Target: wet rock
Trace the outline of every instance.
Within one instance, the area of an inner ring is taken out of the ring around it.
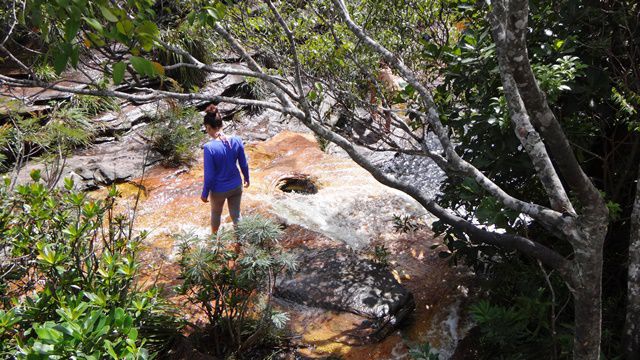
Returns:
[[[277,297],[302,305],[353,313],[369,319],[369,324],[363,324],[371,328],[363,342],[373,342],[381,340],[398,326],[398,325],[415,307],[413,295],[397,281],[388,269],[367,259],[362,259],[347,249],[331,248],[311,250],[304,253],[299,257],[299,271],[280,281],[276,290]]]
[[[148,145],[138,132],[134,132],[115,141],[97,144],[70,157],[66,161],[61,178],[69,177],[73,179],[78,189],[83,190],[91,190],[103,186],[132,180],[141,176],[145,168],[157,163],[161,160],[160,155],[149,150]],[[44,168],[46,164],[38,162],[31,162],[22,171],[18,182],[23,183],[29,181],[29,174],[32,170],[39,169],[45,174]]]

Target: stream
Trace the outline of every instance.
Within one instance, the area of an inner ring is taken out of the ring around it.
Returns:
[[[430,247],[437,243],[428,226],[432,220],[420,205],[405,194],[382,185],[350,159],[321,151],[314,137],[309,134],[283,131],[266,141],[247,141],[246,149],[251,171],[251,187],[245,190],[243,197],[243,214],[259,213],[274,218],[285,226],[284,246],[293,250],[302,246],[313,249],[343,246],[363,256],[372,257],[373,245],[382,245],[388,250],[388,266],[396,280],[413,293],[417,309],[395,331],[378,343],[362,345],[353,342],[343,335],[357,330],[363,318],[354,314],[281,303],[290,316],[288,327],[295,339],[297,348],[295,358],[325,358],[334,354],[343,359],[410,359],[408,351],[411,346],[428,341],[440,354],[440,359],[449,359],[454,352],[457,344],[471,326],[463,309],[469,297],[470,272],[462,267],[452,267]],[[143,178],[118,185],[122,198],[119,206],[126,211],[133,211],[136,195],[141,192],[136,218],[136,229],[149,231],[141,256],[143,265],[140,286],[160,285],[168,299],[181,307],[191,322],[203,322],[204,318],[195,307],[191,307],[172,290],[178,284],[177,247],[172,234],[188,231],[206,237],[209,233],[209,205],[199,201],[202,181],[202,158],[191,168],[176,169],[159,166],[147,171]],[[421,219],[423,227],[415,231],[400,234],[394,230],[393,215],[403,215]],[[226,208],[223,217],[224,226],[231,225]],[[306,187],[314,190],[307,194],[295,192]],[[94,196],[102,196],[106,189],[94,191]],[[294,192],[287,192],[288,181]],[[307,182],[300,186],[299,179]]]

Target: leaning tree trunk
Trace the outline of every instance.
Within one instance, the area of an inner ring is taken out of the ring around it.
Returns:
[[[639,170],[635,199],[630,221],[631,226],[630,233],[630,239],[628,261],[628,284],[627,293],[626,320],[624,332],[625,340],[625,355],[628,360],[633,360],[640,359],[640,172]]]

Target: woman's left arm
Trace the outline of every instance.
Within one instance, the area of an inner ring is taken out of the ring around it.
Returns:
[[[214,173],[214,167],[213,156],[210,151],[205,144],[204,151],[204,175],[203,188],[201,196],[201,200],[206,203],[208,200],[209,192],[213,189]]]

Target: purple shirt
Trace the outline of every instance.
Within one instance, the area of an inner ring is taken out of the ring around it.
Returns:
[[[242,185],[242,179],[237,164],[239,164],[245,181],[249,181],[249,170],[243,144],[240,138],[234,136],[229,138],[228,144],[218,140],[211,140],[204,145],[204,184],[202,193],[202,197],[208,197],[209,192],[225,192],[236,188]]]

